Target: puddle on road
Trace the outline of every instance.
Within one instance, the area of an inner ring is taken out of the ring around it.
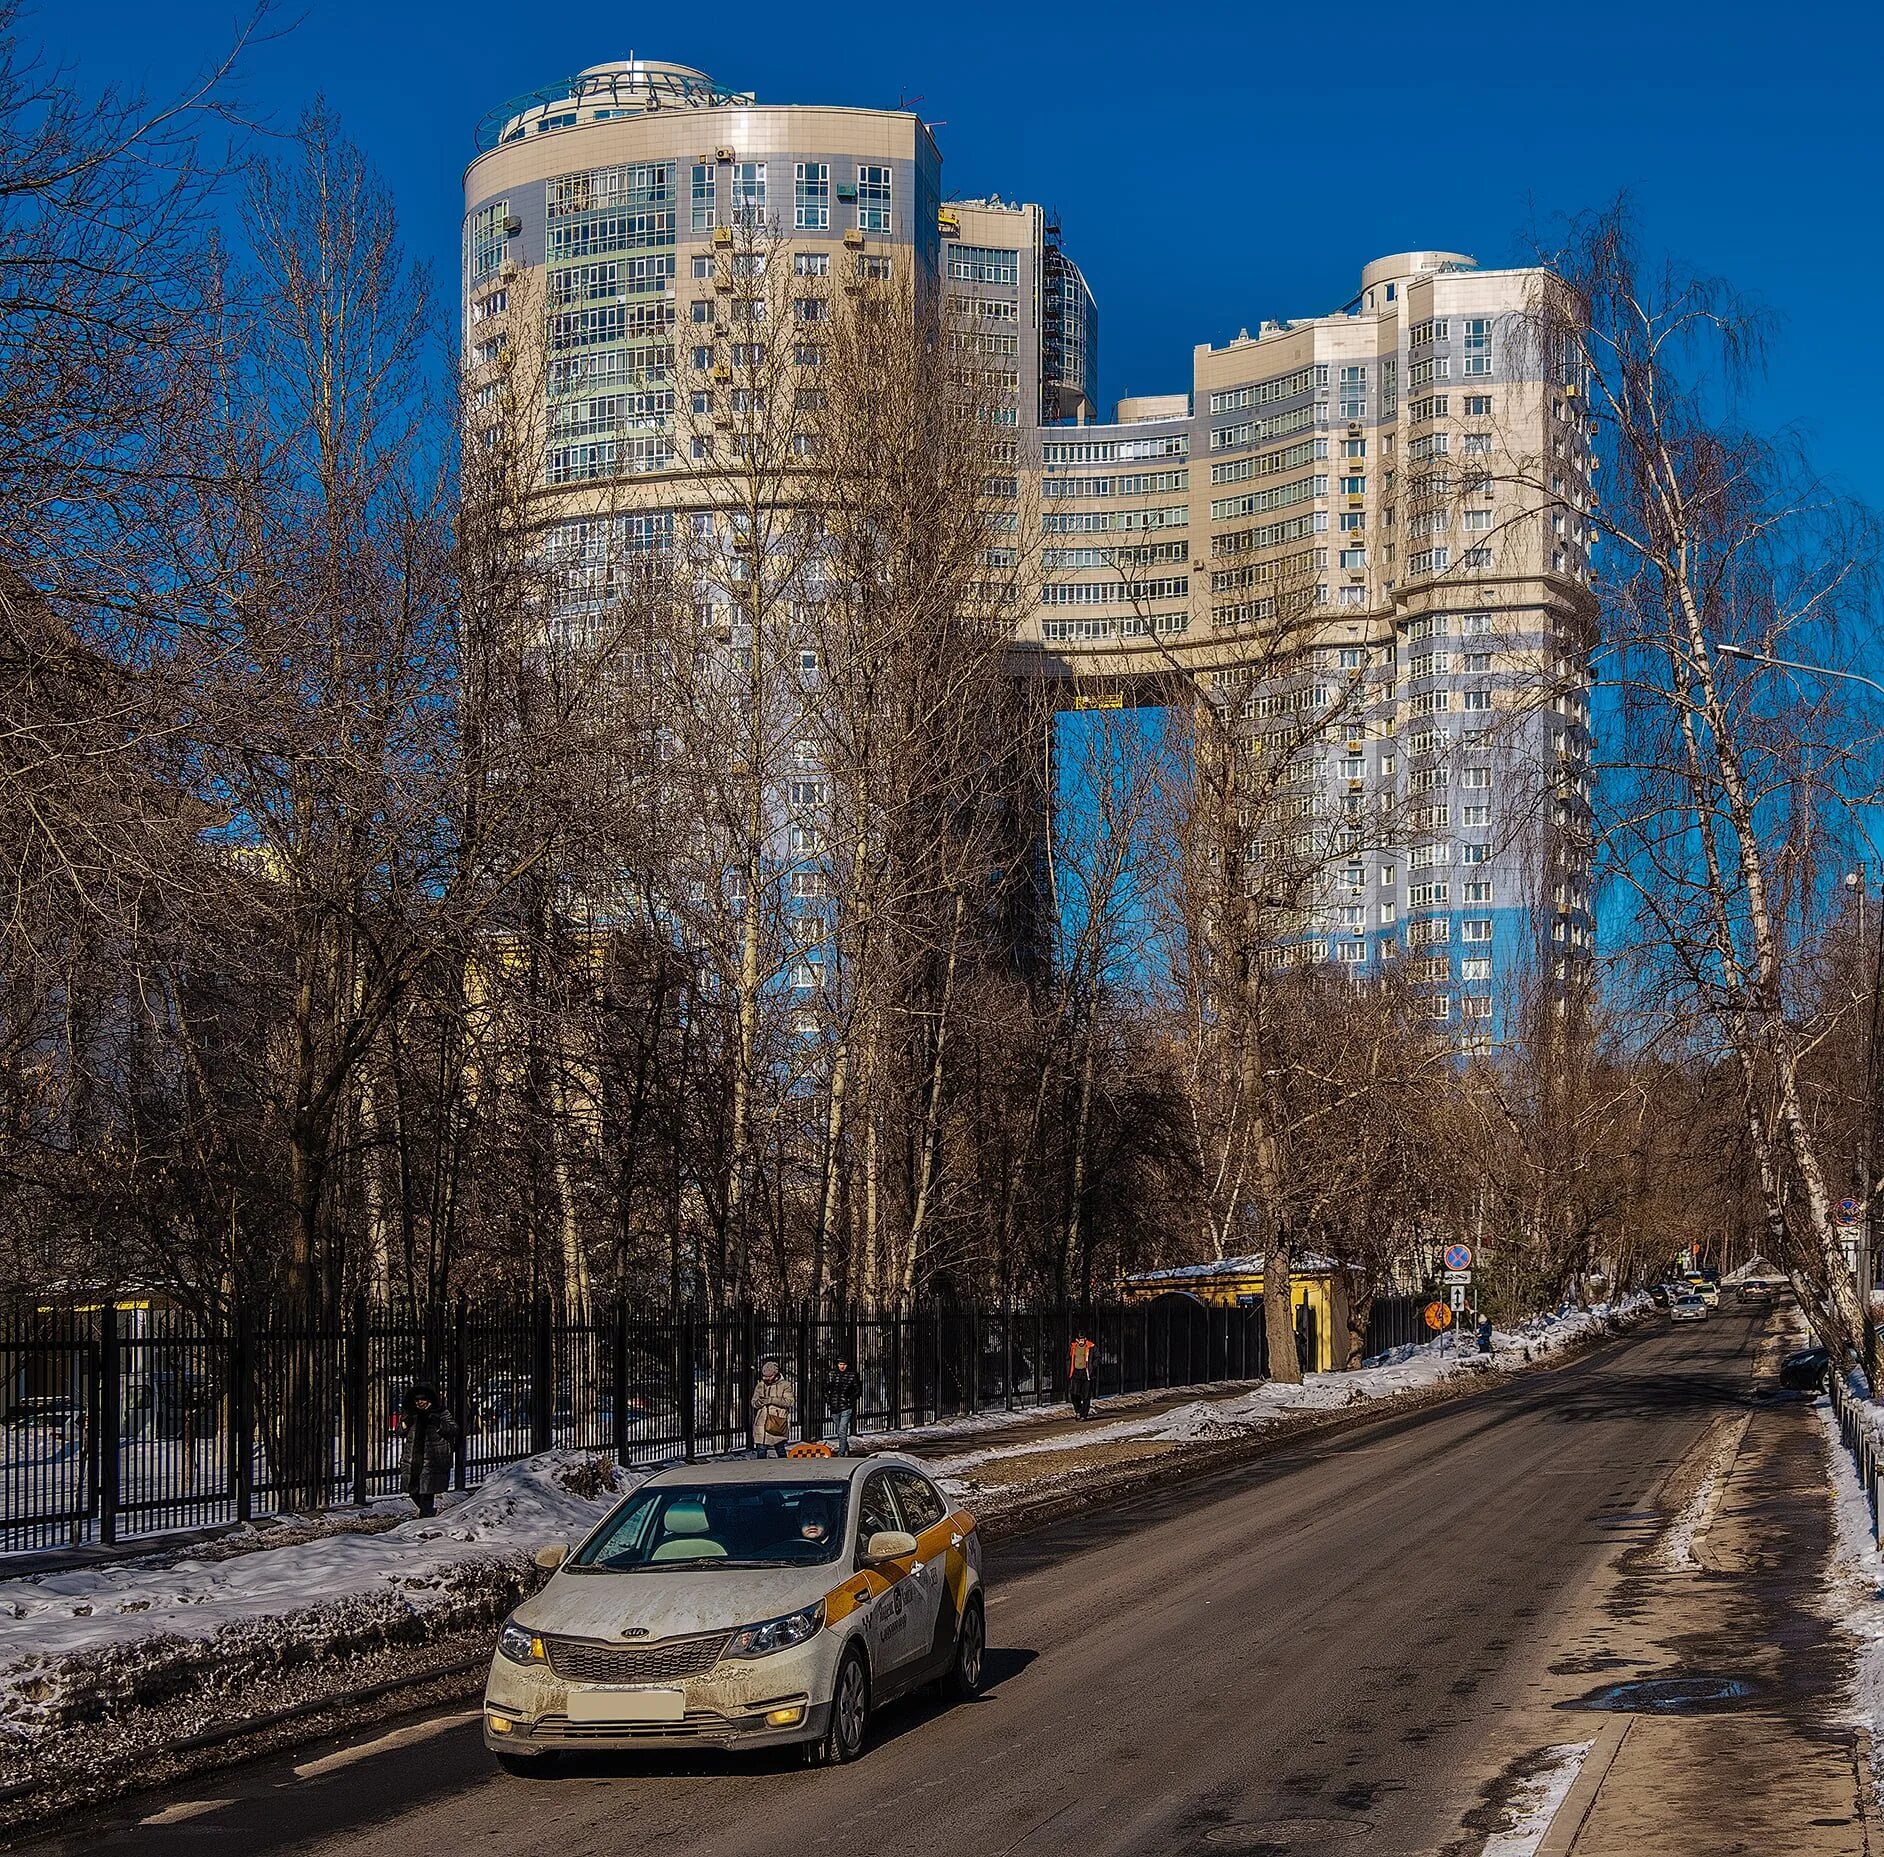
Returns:
[[[1752,1697],[1756,1686],[1745,1678],[1703,1675],[1642,1679],[1611,1684],[1554,1705],[1558,1710],[1662,1714],[1700,1713],[1729,1708]]]

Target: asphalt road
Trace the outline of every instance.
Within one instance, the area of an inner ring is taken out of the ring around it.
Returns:
[[[463,1711],[224,1774],[69,1831],[42,1851],[255,1854],[294,1850],[372,1857],[484,1851],[576,1857],[622,1851],[880,1857],[897,1850],[1082,1853],[1426,1853],[1476,1848],[1459,1827],[1492,1775],[1491,1742],[1565,1618],[1642,1516],[1642,1504],[1721,1413],[1745,1402],[1757,1320],[1724,1311],[1704,1324],[1650,1333],[1456,1403],[1389,1420],[1028,1536],[990,1555],[990,1690],[975,1704],[950,1710],[912,1703],[885,1714],[866,1758],[848,1769],[812,1772],[784,1759],[592,1758],[539,1780],[495,1773]]]

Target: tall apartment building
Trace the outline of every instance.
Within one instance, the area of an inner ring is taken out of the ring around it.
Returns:
[[[1518,967],[1568,981],[1589,953],[1590,431],[1576,380],[1560,380],[1522,337],[1538,271],[1482,271],[1459,253],[1415,251],[1372,261],[1343,309],[1196,348],[1190,390],[1121,400],[1111,424],[1097,424],[1097,306],[1054,221],[1037,205],[944,198],[935,139],[911,111],[760,103],[689,68],[630,58],[507,104],[485,117],[465,180],[465,336],[475,363],[527,274],[551,322],[545,521],[577,523],[586,489],[606,484],[652,535],[710,498],[677,408],[690,331],[715,322],[715,253],[736,227],[769,226],[804,272],[900,276],[945,293],[964,340],[1001,384],[1029,509],[1042,522],[1040,606],[1015,626],[1016,672],[1162,693],[1187,678],[1257,753],[1288,717],[1305,810],[1328,825],[1326,874],[1276,957],[1332,958],[1363,972],[1386,958],[1413,960],[1440,1013],[1468,1043],[1495,1036]]]

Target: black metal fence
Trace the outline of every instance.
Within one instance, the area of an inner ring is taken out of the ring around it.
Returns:
[[[793,1438],[826,1433],[821,1381],[840,1355],[855,1364],[864,1385],[858,1429],[880,1431],[1063,1399],[1070,1339],[1081,1325],[1096,1340],[1096,1396],[1264,1376],[1267,1365],[1261,1306],[1213,1307],[1170,1297],[1089,1310],[938,1303],[899,1313],[834,1317],[760,1311],[649,1317],[624,1302],[571,1320],[541,1305],[396,1310],[361,1303],[316,1318],[204,1321],[186,1311],[145,1307],[0,1316],[0,1554],[128,1540],[245,1522],[256,1516],[364,1503],[400,1488],[400,1407],[414,1382],[433,1382],[462,1426],[453,1485],[474,1487],[495,1469],[556,1445],[609,1452],[637,1466],[722,1453],[746,1443],[749,1393],[763,1358],[775,1354],[798,1390]],[[1367,1352],[1394,1346],[1408,1313],[1384,1298],[1375,1305]]]

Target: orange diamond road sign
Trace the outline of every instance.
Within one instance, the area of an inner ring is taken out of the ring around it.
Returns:
[[[1441,1331],[1452,1324],[1452,1311],[1441,1301],[1432,1301],[1427,1304],[1423,1312],[1423,1319],[1430,1330]]]

